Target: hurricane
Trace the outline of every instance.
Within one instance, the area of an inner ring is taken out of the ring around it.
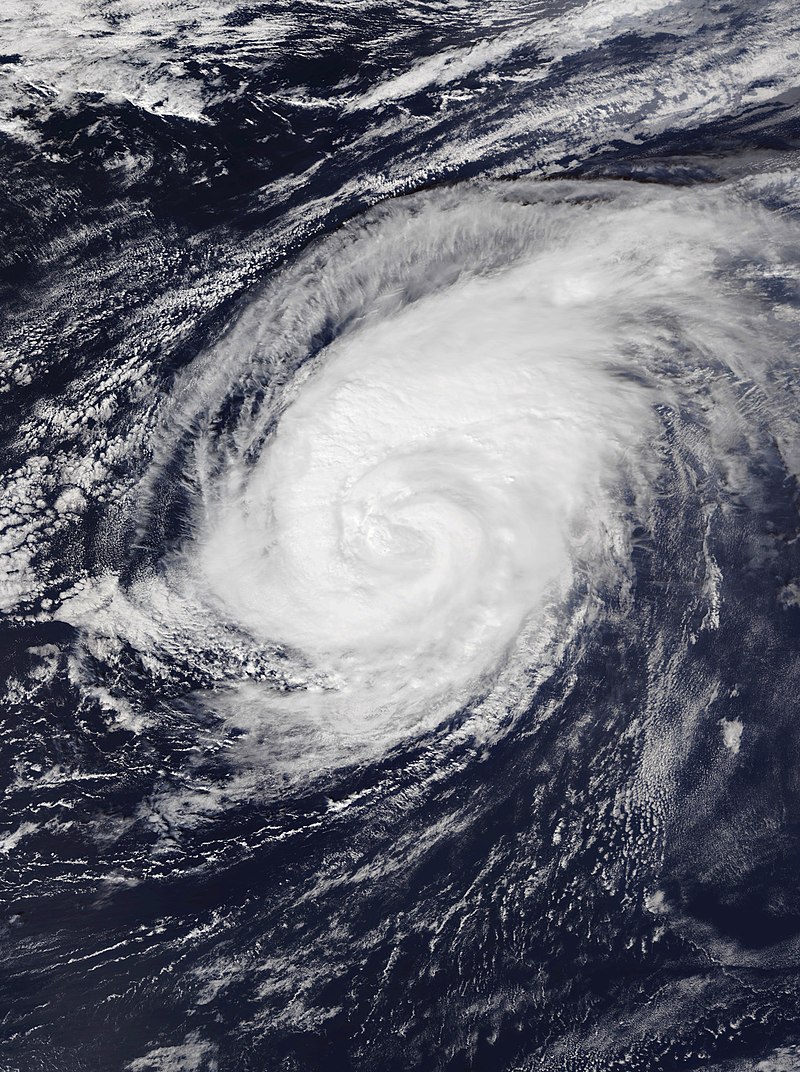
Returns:
[[[12,1072],[312,1072],[316,1070],[572,1072],[786,1072],[800,1066],[800,787],[797,774],[800,607],[800,204],[797,11],[782,0],[692,5],[664,0],[378,4],[13,0],[0,15],[2,228],[0,587],[4,777],[3,1067]]]

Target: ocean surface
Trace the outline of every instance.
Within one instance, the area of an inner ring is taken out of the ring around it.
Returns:
[[[3,1072],[796,1072],[800,1067],[800,368],[800,7],[788,0],[652,0],[372,2],[368,0],[4,0],[0,9],[0,713]]]

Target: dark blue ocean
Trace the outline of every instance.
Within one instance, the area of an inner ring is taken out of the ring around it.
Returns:
[[[0,10],[0,721],[2,932],[0,1070],[20,1072],[791,1072],[800,1067],[800,9],[786,0],[439,1],[5,0]]]

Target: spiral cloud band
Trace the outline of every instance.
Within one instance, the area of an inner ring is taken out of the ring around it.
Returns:
[[[62,614],[88,629],[88,648],[101,663],[122,647],[137,649],[150,672],[169,686],[176,661],[212,686],[203,703],[256,741],[265,765],[304,778],[369,755],[470,712],[470,732],[492,735],[524,707],[571,634],[567,621],[586,623],[634,597],[631,556],[664,499],[693,478],[697,493],[674,505],[673,525],[700,525],[704,534],[699,572],[703,628],[714,628],[721,578],[708,533],[724,527],[732,496],[747,494],[749,477],[738,456],[777,442],[792,465],[789,405],[770,388],[788,357],[793,322],[774,302],[774,287],[796,235],[760,201],[787,195],[781,175],[710,187],[668,188],[614,182],[533,184],[523,181],[455,188],[390,202],[314,247],[273,281],[215,347],[183,373],[158,420],[157,449],[133,499],[140,554],[124,586],[101,584],[69,601]]]
[[[0,5],[0,229],[4,235],[0,340],[0,615],[4,1005],[3,1069],[122,1072],[753,1072],[800,1064],[800,656],[800,176],[799,6],[789,0],[520,0],[306,3],[301,0],[5,0]]]

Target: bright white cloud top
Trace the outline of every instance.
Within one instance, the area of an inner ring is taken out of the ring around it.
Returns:
[[[135,496],[142,542],[158,549],[124,590],[104,584],[69,603],[63,613],[99,637],[88,644],[132,643],[155,669],[174,657],[206,667],[218,686],[203,704],[266,740],[263,760],[304,778],[375,753],[470,710],[471,733],[493,733],[526,704],[579,621],[585,625],[611,590],[624,602],[637,524],[646,530],[654,496],[688,473],[664,473],[682,450],[696,452],[731,485],[748,478],[736,471],[730,445],[747,423],[733,396],[744,377],[772,411],[773,434],[781,440],[785,400],[769,396],[769,380],[789,344],[790,327],[771,311],[767,332],[757,279],[776,270],[792,230],[754,203],[752,184],[675,189],[613,183],[522,182],[459,188],[390,202],[311,249],[255,298],[225,338],[181,375],[159,418],[155,457]],[[709,551],[700,584],[710,629],[718,612],[719,572]],[[690,442],[670,442],[670,427],[681,408],[694,416]],[[688,498],[676,517],[721,506]],[[777,192],[783,189],[780,175],[758,182]]]

